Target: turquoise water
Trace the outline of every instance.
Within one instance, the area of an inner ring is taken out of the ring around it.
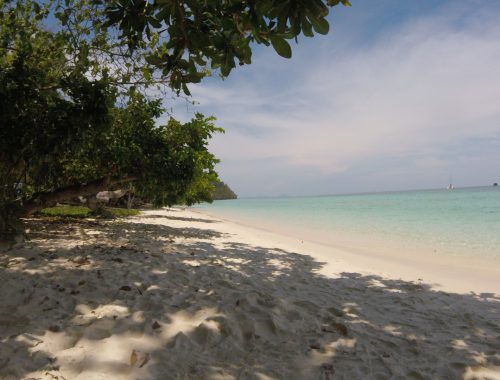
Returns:
[[[445,190],[412,191],[384,193],[308,197],[252,198],[222,201],[217,201],[210,205],[204,204],[201,208],[214,215],[237,221],[252,221],[253,226],[261,220],[263,228],[273,224],[288,227],[296,231],[314,232],[316,236],[340,236],[345,235],[362,237],[365,241],[376,239],[418,247],[430,247],[449,254],[481,255],[496,259],[500,258],[500,189],[492,187]]]

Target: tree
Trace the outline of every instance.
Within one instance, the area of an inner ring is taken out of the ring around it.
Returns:
[[[75,195],[89,195],[132,181],[137,191],[158,205],[180,202],[191,203],[210,198],[216,176],[214,169],[216,158],[206,150],[207,140],[218,130],[211,119],[198,114],[191,122],[182,124],[172,119],[165,126],[157,127],[157,120],[162,113],[160,97],[169,91],[189,93],[188,84],[200,82],[202,78],[217,70],[224,78],[238,65],[251,64],[252,44],[270,45],[283,57],[292,57],[288,41],[302,35],[312,37],[315,33],[326,34],[330,28],[325,18],[330,8],[340,3],[349,6],[348,0],[260,0],[256,2],[245,0],[165,0],[159,1],[137,0],[16,0],[0,0],[0,234],[12,234],[19,229],[19,217]],[[158,96],[151,96],[152,85],[161,91]]]
[[[89,195],[132,181],[137,192],[157,205],[171,204],[182,201],[193,184],[216,176],[214,169],[217,160],[207,149],[207,143],[213,133],[222,131],[213,124],[214,119],[198,114],[188,123],[181,123],[171,118],[166,125],[157,126],[157,118],[162,115],[161,101],[148,99],[132,88],[120,92],[106,70],[89,75],[94,66],[87,53],[71,49],[65,32],[51,32],[39,25],[48,8],[42,8],[32,1],[14,3],[0,2],[0,232],[3,236],[15,234],[19,228],[19,218],[78,195]],[[190,202],[196,201],[196,193],[192,193]]]
[[[197,82],[204,76],[208,69],[219,69],[222,76],[227,76],[236,65],[250,64],[252,53],[251,44],[255,43],[273,47],[279,55],[290,59],[292,52],[287,40],[296,39],[301,33],[311,38],[315,33],[328,34],[329,24],[325,17],[329,14],[329,8],[339,4],[350,5],[348,0],[311,0],[307,1],[295,0],[261,0],[257,1],[239,0],[222,1],[218,0],[201,1],[195,0],[171,1],[160,1],[114,0],[105,2],[104,16],[107,20],[103,25],[107,27],[116,27],[121,31],[121,35],[132,49],[141,45],[145,40],[149,42],[149,54],[146,58],[147,62],[162,70],[164,76],[169,76],[171,88],[182,89],[188,94],[186,83]]]
[[[98,134],[109,125],[109,108],[115,97],[113,91],[106,83],[106,77],[91,82],[85,74],[87,68],[84,57],[69,64],[66,54],[66,43],[62,36],[42,29],[38,25],[45,11],[33,2],[20,2],[13,4],[7,1],[0,1],[0,165],[0,230],[10,234],[20,226],[16,217],[20,204],[14,200],[39,190],[39,182],[56,188],[61,183],[59,153],[72,146],[86,136]]]
[[[224,78],[238,65],[251,64],[253,44],[261,44],[273,47],[278,54],[289,59],[293,55],[289,40],[298,41],[299,36],[313,37],[314,33],[325,34],[329,33],[329,24],[326,18],[330,8],[340,4],[350,6],[349,0],[261,0],[257,1],[239,0],[206,0],[165,0],[161,1],[139,0],[58,0],[55,14],[71,36],[78,36],[76,43],[95,51],[102,61],[112,66],[123,75],[118,83],[141,85],[162,84],[173,90],[189,95],[188,84],[201,82],[202,78],[216,71]]]

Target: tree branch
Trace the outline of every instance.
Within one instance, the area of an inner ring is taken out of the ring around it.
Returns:
[[[110,186],[121,183],[127,183],[137,180],[137,177],[126,177],[118,179],[112,179],[108,177],[105,177],[85,184],[81,184],[64,187],[53,191],[36,193],[28,200],[24,202],[21,217],[27,217],[38,211],[42,210],[43,208],[55,206],[59,202],[68,200],[80,196],[88,196],[96,194],[101,191],[107,190]]]

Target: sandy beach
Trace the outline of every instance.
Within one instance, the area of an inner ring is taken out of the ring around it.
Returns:
[[[431,244],[417,247],[411,245],[395,244],[392,240],[371,236],[367,237],[361,234],[329,232],[327,237],[323,231],[316,232],[313,228],[303,229],[266,220],[260,220],[243,217],[227,216],[212,209],[200,209],[194,208],[195,212],[224,222],[226,231],[238,236],[244,236],[245,240],[257,245],[266,242],[288,251],[309,255],[322,263],[320,272],[327,276],[338,276],[343,272],[355,272],[368,275],[374,274],[387,278],[426,283],[436,290],[442,290],[457,293],[491,293],[500,294],[500,259],[475,252],[465,255],[437,252]]]
[[[411,262],[392,256],[385,257],[324,246],[218,219],[195,210],[170,209],[145,211],[141,216],[120,220],[27,220],[28,240],[0,253],[0,379],[260,379],[500,379],[500,293],[499,268],[472,267],[462,263],[429,262],[425,260]]]

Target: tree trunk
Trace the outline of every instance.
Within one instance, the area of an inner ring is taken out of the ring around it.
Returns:
[[[131,209],[133,200],[132,192],[129,190],[128,194],[127,205],[127,209]]]
[[[105,201],[100,200],[94,195],[87,197],[87,201],[86,203],[87,207],[91,210],[93,215],[104,217],[109,219],[113,219],[115,218],[113,214],[108,210],[107,211],[104,207]]]
[[[23,233],[21,218],[30,216],[36,212],[48,207],[54,206],[59,202],[67,201],[73,198],[80,196],[88,197],[95,196],[98,192],[107,190],[110,186],[121,183],[131,182],[138,179],[135,177],[127,177],[120,179],[112,179],[107,177],[84,184],[74,185],[65,187],[49,192],[45,192],[35,193],[29,200],[25,200],[21,205],[15,202],[11,202],[0,200],[0,241],[12,240]]]
[[[14,204],[8,204],[0,201],[0,243],[5,242],[10,244],[16,241],[17,237],[22,239],[23,229],[22,223],[18,216],[18,206]],[[2,248],[2,244],[0,244],[0,251]]]
[[[90,195],[92,196],[87,196],[86,201],[86,206],[93,212],[97,211],[100,206],[99,207],[99,203],[95,195]]]
[[[101,179],[84,184],[75,185],[61,188],[51,192],[43,192],[34,194],[31,199],[24,203],[20,217],[27,217],[44,208],[56,206],[55,205],[59,202],[80,196],[88,197],[106,189],[112,184],[109,176]]]
[[[87,197],[106,190],[113,185],[130,182],[137,180],[137,177],[127,177],[119,179],[110,179],[109,177],[105,177],[85,184],[74,185],[62,188],[49,192],[43,192],[34,194],[29,200],[23,203],[22,211],[20,217],[27,217],[44,208],[56,206],[55,205],[59,202],[65,201],[80,196]]]

